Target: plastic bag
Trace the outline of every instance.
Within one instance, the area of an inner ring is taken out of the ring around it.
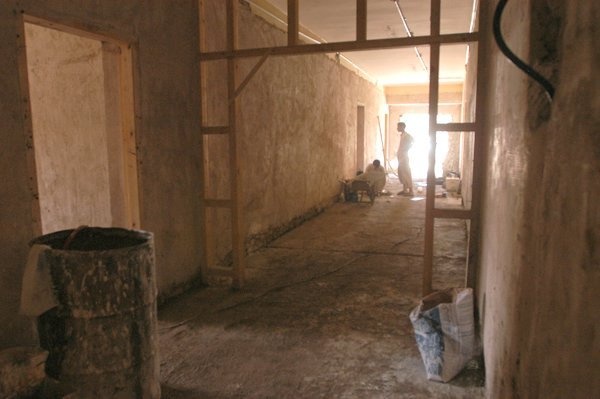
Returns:
[[[423,298],[419,305],[410,314],[410,319],[412,323],[418,347],[424,364],[428,379],[438,381],[446,382],[455,377],[476,354],[474,327],[473,294],[471,288],[454,288],[435,292]]]

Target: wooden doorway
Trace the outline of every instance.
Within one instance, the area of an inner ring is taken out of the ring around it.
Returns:
[[[33,162],[32,171],[38,194],[39,216],[35,230],[42,234],[83,225],[139,228],[139,208],[134,118],[132,51],[128,44],[33,17],[24,16],[25,57],[21,63],[21,72],[29,93],[32,145],[30,158]]]

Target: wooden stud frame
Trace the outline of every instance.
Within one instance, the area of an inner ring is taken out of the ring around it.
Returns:
[[[232,58],[238,58],[259,57],[263,55],[267,49],[271,49],[271,56],[300,55],[322,53],[350,52],[355,51],[378,50],[419,46],[425,46],[436,43],[443,44],[454,44],[478,42],[478,32],[464,33],[444,34],[437,37],[427,36],[417,36],[397,38],[373,39],[362,41],[352,41],[282,46],[258,48],[253,48],[219,51],[205,52],[200,54],[200,61],[211,61]]]
[[[230,172],[231,210],[233,267],[232,284],[233,288],[239,289],[243,286],[245,277],[245,254],[244,235],[243,206],[244,202],[241,189],[240,166],[239,167],[240,151],[237,139],[237,119],[238,101],[236,96],[237,72],[236,74],[237,62],[236,58],[227,58],[228,86],[228,101],[229,109],[228,116],[229,130]],[[227,0],[227,46],[229,51],[234,51],[238,47],[237,26],[237,6],[239,2],[236,0]]]
[[[201,43],[200,62],[227,59],[228,68],[229,126],[202,127],[202,134],[230,134],[231,200],[210,200],[203,197],[201,201],[203,211],[206,215],[206,207],[228,207],[232,210],[233,254],[234,265],[232,274],[221,268],[215,268],[215,273],[231,275],[235,289],[242,287],[244,282],[244,260],[242,200],[239,173],[239,151],[236,139],[237,107],[237,96],[269,56],[301,55],[306,54],[347,52],[421,46],[430,45],[429,125],[430,147],[427,181],[424,256],[422,290],[423,297],[432,292],[434,233],[434,222],[436,218],[446,218],[471,220],[465,284],[474,288],[478,247],[479,221],[483,165],[485,160],[484,141],[482,136],[484,87],[480,78],[483,74],[485,66],[481,59],[486,50],[481,45],[479,32],[441,34],[441,0],[431,0],[431,35],[369,40],[367,36],[367,0],[357,0],[356,29],[356,41],[310,44],[298,43],[299,21],[299,0],[288,0],[288,46],[261,48],[238,49],[236,44],[236,0],[227,0],[227,23],[228,45],[225,51],[204,52]],[[476,114],[476,123],[437,123],[438,110],[440,49],[442,44],[475,43],[479,44]],[[472,205],[471,210],[435,209],[435,156],[436,136],[439,131],[475,132],[475,150],[473,172]],[[262,57],[240,86],[236,90],[236,59],[249,57]],[[200,0],[200,21],[203,26],[203,0]],[[207,254],[206,233],[204,229],[203,246]],[[482,0],[480,4],[485,5],[486,1]]]
[[[199,119],[201,136],[199,142],[199,152],[201,156],[200,169],[200,175],[202,179],[200,186],[200,206],[201,218],[200,241],[203,259],[200,266],[201,279],[204,284],[210,284],[209,280],[211,252],[212,246],[210,242],[211,236],[208,231],[208,207],[220,206],[216,204],[211,204],[209,199],[206,198],[206,174],[208,166],[206,158],[204,145],[206,135],[217,134],[229,134],[229,130],[227,126],[205,126],[205,116],[207,113],[207,101],[205,97],[206,93],[204,89],[207,85],[206,72],[206,63],[199,63],[198,70],[200,77],[200,100]],[[199,53],[206,51],[206,33],[205,4],[204,0],[199,0],[198,5],[199,37]]]
[[[356,23],[356,41],[367,41],[367,0],[357,0]]]
[[[430,46],[430,71],[429,94],[429,133],[430,141],[428,173],[427,174],[426,207],[425,233],[424,246],[424,260],[422,290],[423,297],[432,291],[433,248],[434,234],[434,223],[433,210],[435,207],[435,192],[436,184],[435,171],[436,133],[438,109],[439,89],[439,77],[440,43],[432,43]],[[440,0],[431,0],[431,37],[435,38],[440,36],[441,6]]]
[[[240,162],[240,148],[238,142],[237,124],[238,118],[238,96],[254,75],[265,62],[269,54],[268,49],[238,88],[237,58],[233,57],[227,58],[227,93],[228,119],[227,126],[205,126],[204,122],[206,111],[206,100],[204,96],[204,90],[206,86],[205,69],[201,62],[199,67],[201,94],[200,122],[202,138],[200,142],[200,151],[203,158],[201,164],[201,175],[205,178],[206,174],[207,162],[205,158],[204,137],[210,135],[227,135],[229,150],[230,193],[230,199],[212,199],[206,197],[206,185],[203,180],[201,187],[201,212],[203,220],[201,238],[204,261],[201,267],[202,278],[204,283],[209,283],[209,276],[227,276],[232,278],[232,288],[239,289],[244,285],[245,277],[245,261],[243,203]],[[229,209],[231,213],[231,224],[233,269],[209,265],[211,250],[209,243],[210,235],[208,231],[207,218],[209,208]],[[226,38],[228,51],[235,51],[238,46],[237,26],[238,0],[227,0],[225,4],[226,10]],[[205,18],[205,5],[203,0],[199,0],[200,42],[200,55],[206,48]]]
[[[287,10],[288,12],[288,46],[294,46],[298,44],[299,32],[299,5],[298,0],[288,0],[287,4],[288,4]]]
[[[472,216],[470,220],[468,243],[467,266],[466,274],[465,278],[467,287],[476,288],[477,269],[477,265],[479,254],[480,215],[481,211],[482,191],[484,176],[484,168],[487,157],[486,149],[487,147],[487,138],[484,134],[484,123],[486,104],[488,100],[487,89],[487,81],[485,78],[485,74],[488,67],[488,50],[487,46],[489,41],[484,36],[478,43],[476,101],[475,111],[474,136],[474,148],[472,193],[472,201],[471,208]],[[478,31],[484,32],[483,18],[481,17],[488,15],[488,7],[490,7],[490,2],[485,0],[479,0],[479,24]],[[486,35],[490,36],[489,31]]]

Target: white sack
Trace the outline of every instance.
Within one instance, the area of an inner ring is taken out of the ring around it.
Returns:
[[[453,378],[460,372],[476,353],[474,327],[473,293],[471,288],[454,288],[435,292],[423,298],[419,305],[409,314],[413,326],[417,343],[427,374],[427,379],[446,382]]]

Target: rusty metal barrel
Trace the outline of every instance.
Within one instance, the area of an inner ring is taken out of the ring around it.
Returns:
[[[82,398],[160,398],[160,392],[155,271],[153,237],[149,232],[116,228],[85,227],[73,230],[60,231],[36,238],[30,243],[50,246],[40,258],[49,268],[54,291],[60,305],[38,317],[38,328],[41,346],[50,352],[45,366],[47,373],[75,391]]]

